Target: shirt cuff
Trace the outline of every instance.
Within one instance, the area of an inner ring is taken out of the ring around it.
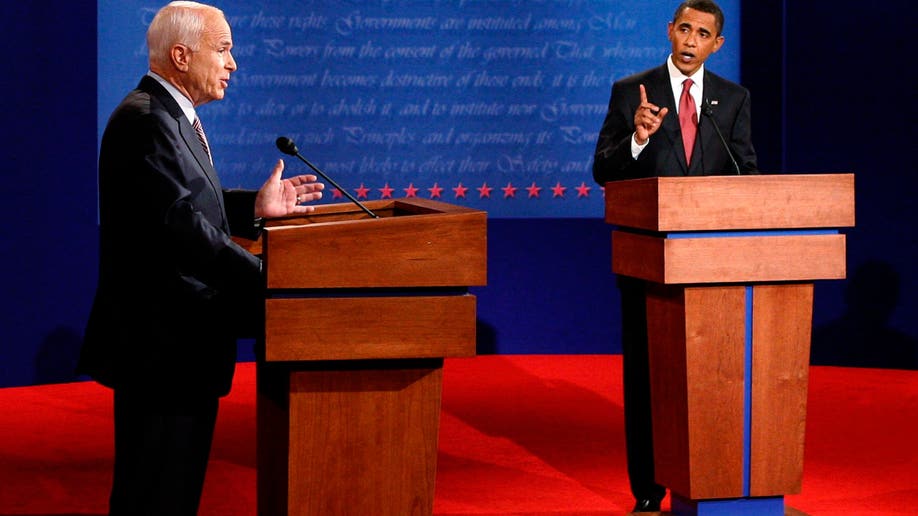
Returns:
[[[643,145],[638,144],[636,141],[636,135],[637,134],[633,133],[631,139],[631,153],[633,158],[637,159],[639,155],[643,150],[649,143],[649,137]]]

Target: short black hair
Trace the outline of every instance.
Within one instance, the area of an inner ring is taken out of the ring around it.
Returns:
[[[714,15],[715,19],[715,24],[717,36],[721,36],[725,21],[723,12],[719,6],[712,0],[686,0],[679,5],[673,16],[673,22],[674,24],[684,10],[687,8]]]

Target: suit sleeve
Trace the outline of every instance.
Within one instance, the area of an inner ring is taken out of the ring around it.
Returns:
[[[227,217],[230,228],[231,235],[247,238],[253,240],[257,239],[261,231],[261,227],[257,222],[254,216],[255,208],[255,199],[258,191],[248,190],[232,189],[223,191]]]
[[[152,147],[145,156],[143,170],[149,180],[151,201],[158,221],[157,225],[171,261],[186,281],[202,283],[208,287],[224,291],[251,291],[261,284],[261,260],[249,253],[232,241],[221,225],[224,216],[215,190],[187,153],[187,148],[175,131],[167,126],[164,131],[162,127],[152,127]],[[159,121],[169,125],[170,120]]]
[[[631,153],[631,139],[635,129],[633,120],[636,107],[636,97],[627,94],[627,87],[618,82],[612,86],[608,111],[599,134],[593,162],[593,178],[600,186],[611,180],[627,179],[635,177],[636,162]]]
[[[751,128],[751,106],[749,90],[743,89],[743,99],[737,112],[730,136],[730,146],[734,153],[735,158],[740,169],[743,174],[758,174],[757,160],[755,151],[752,143]]]

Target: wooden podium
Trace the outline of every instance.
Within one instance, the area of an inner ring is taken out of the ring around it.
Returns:
[[[308,216],[271,221],[261,239],[267,279],[263,352],[257,370],[258,514],[262,516],[295,515],[430,515],[433,506],[443,362],[445,357],[475,356],[476,301],[466,287],[486,284],[486,212],[416,198],[365,202],[381,218],[373,219],[351,203],[322,206]]]
[[[814,280],[845,278],[845,237],[837,229],[854,225],[854,179],[852,174],[821,175],[791,175],[664,177],[614,182],[606,184],[606,221],[619,227],[612,232],[612,272],[648,281],[647,305],[656,481],[671,490],[674,514],[784,514],[783,496],[801,489]]]

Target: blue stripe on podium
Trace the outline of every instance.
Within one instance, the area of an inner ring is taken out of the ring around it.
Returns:
[[[751,469],[751,440],[752,410],[752,368],[753,346],[753,286],[745,286],[745,327],[744,394],[743,455],[743,496],[750,497]]]
[[[789,230],[784,229],[780,230],[740,231],[695,231],[660,233],[649,233],[663,236],[668,239],[711,238],[748,237],[759,236],[805,236],[838,234],[840,230],[834,229],[811,229]]]

